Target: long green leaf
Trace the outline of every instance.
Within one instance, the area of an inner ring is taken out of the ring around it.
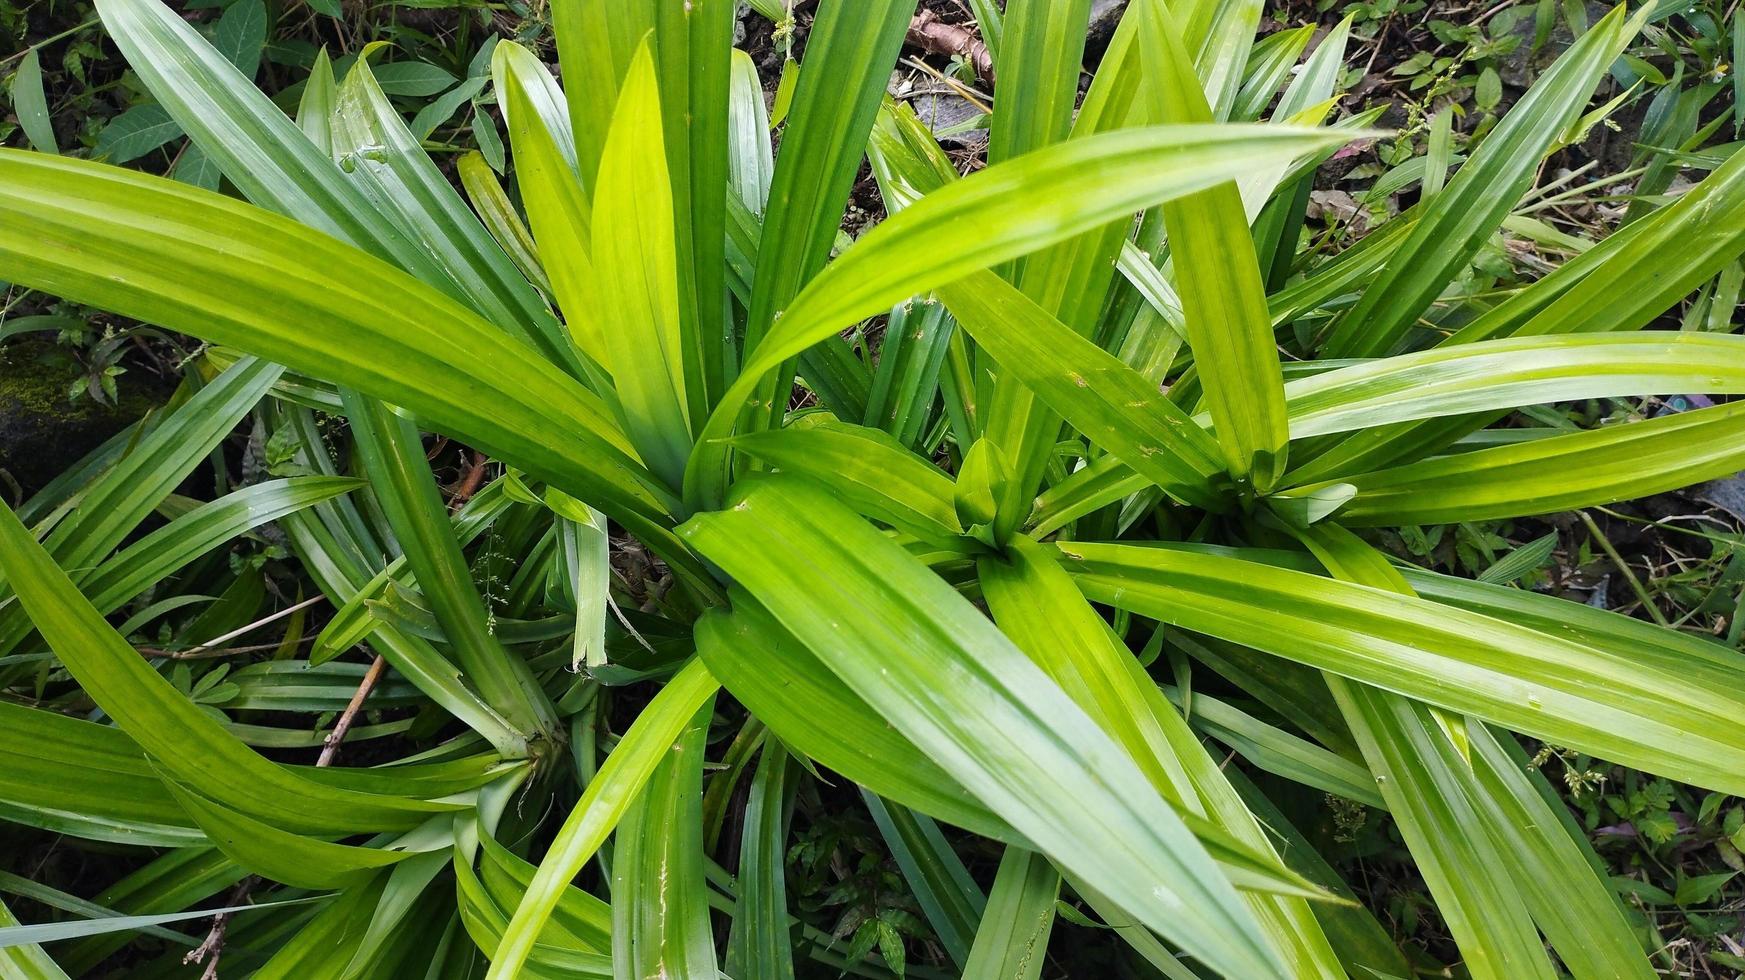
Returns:
[[[0,938],[0,950],[13,950],[23,946],[112,932],[132,931],[179,921],[210,917],[221,912],[234,913],[310,901],[304,899],[287,902],[199,910],[187,912],[144,916],[115,916],[30,926],[17,924],[0,904]],[[31,975],[65,976],[57,971],[46,974],[25,974]]]
[[[942,945],[960,967],[966,963],[987,898],[933,820],[863,789],[861,795],[925,916]]]
[[[988,159],[991,164],[1064,140],[1072,126],[1091,0],[1012,0],[1005,11],[998,59],[995,66],[1001,88],[989,132]]]
[[[641,118],[638,125],[658,133],[664,146],[663,169],[670,188],[677,297],[679,349],[671,367],[681,378],[691,424],[700,426],[708,406],[723,388],[732,342],[724,320],[724,242],[715,229],[722,227],[727,202],[730,59],[736,4],[727,0],[626,0],[622,3],[565,5],[553,13],[561,67],[571,87],[568,100],[576,150],[571,161],[589,195],[599,197],[598,182],[617,102],[622,98],[640,46],[647,38],[658,78],[661,111]],[[658,131],[649,126],[652,117],[661,120]]]
[[[1386,803],[1376,790],[1372,776],[1363,766],[1285,730],[1274,726],[1212,696],[1194,690],[1191,697],[1192,721],[1195,726],[1230,747],[1259,769],[1380,809],[1386,809]],[[1168,693],[1172,702],[1180,707],[1185,700],[1178,690]]]
[[[1524,405],[1598,398],[1632,397],[1679,391],[1738,392],[1745,383],[1745,344],[1732,335],[1657,332],[1627,336],[1523,337],[1474,343],[1361,362],[1288,382],[1285,388],[1292,438],[1307,438],[1349,431],[1359,433],[1352,442],[1290,474],[1292,479],[1327,468],[1333,459],[1346,466],[1363,456],[1344,454],[1345,446],[1361,447],[1359,454],[1397,442],[1413,420],[1433,419],[1422,431],[1455,435],[1478,427],[1470,413]],[[1045,492],[1032,522],[1041,533],[1080,515],[1141,490],[1149,482],[1115,457],[1103,457]]]
[[[1059,435],[1060,420],[1024,383],[1012,377],[1008,368],[983,354],[977,361],[976,401],[986,405],[984,433],[1009,461],[1014,476],[1007,495],[997,504],[994,539],[1004,541],[1021,521],[1026,504],[1043,481]],[[1109,286],[1114,279],[1113,260],[1130,229],[1132,214],[1124,214],[1059,242],[1017,264],[1022,274],[1014,281],[1026,295],[1081,336],[1094,336]],[[1142,122],[1145,117],[1135,107],[1142,80],[1142,61],[1136,40],[1138,18],[1122,18],[1072,124],[1072,139],[1080,140]],[[1076,51],[1075,40],[1064,43]]]
[[[789,932],[786,884],[787,824],[789,754],[778,738],[767,739],[751,787],[746,809],[737,882],[740,889],[726,968],[730,975],[754,976],[771,980],[792,980],[795,974]]]
[[[204,838],[165,789],[138,746],[117,729],[19,705],[0,702],[0,811],[8,821],[86,838],[160,847],[181,847],[203,844]]]
[[[1517,854],[1503,850],[1491,833],[1483,798],[1487,795],[1473,777],[1464,722],[1392,693],[1329,675],[1326,682],[1357,742],[1383,796],[1475,977],[1494,978],[1533,976],[1551,980],[1555,973],[1509,869]],[[1410,596],[1410,588],[1380,553],[1343,528],[1324,523],[1302,535],[1303,541],[1336,578]]]
[[[527,753],[526,738],[464,683],[458,670],[429,643],[384,625],[365,631],[333,655],[368,636],[374,648],[400,674],[435,703],[478,732],[506,759],[523,758]],[[342,613],[365,591],[375,587],[371,573],[372,563],[381,561],[383,550],[364,525],[347,520],[352,512],[338,505],[344,501],[333,501],[287,518],[283,525],[312,579]],[[331,473],[335,468],[309,412],[300,410],[289,413],[292,430],[302,437],[294,461],[318,473]],[[488,500],[494,495],[488,487],[474,498]]]
[[[944,306],[935,301],[927,300],[900,304],[892,309],[882,343],[864,420],[865,424],[884,429],[906,447],[919,447],[939,396],[940,375],[956,329]]]
[[[613,915],[612,946],[615,977],[619,980],[637,980],[648,977],[714,977],[718,973],[710,925],[701,841],[701,785],[708,721],[713,712],[713,698],[708,698],[657,766],[641,796],[628,808],[619,826],[613,858]]]
[[[1213,509],[1225,506],[1220,477],[1224,468],[1217,444],[1154,384],[1088,340],[1078,336],[1028,298],[988,272],[969,275],[941,289],[940,294],[964,328],[1012,374],[1089,439],[1171,494],[1190,503]]]
[[[549,278],[539,261],[536,244],[521,215],[509,198],[495,172],[479,151],[469,151],[461,156],[456,163],[457,175],[475,212],[498,244],[528,279],[545,294],[551,295],[552,289]]]
[[[1563,803],[1548,801],[1533,784],[1529,773],[1498,742],[1507,734],[1497,735],[1477,723],[1467,723],[1474,777],[1481,791],[1475,795],[1499,850],[1510,858],[1509,869],[1529,909],[1573,976],[1617,976],[1647,980],[1656,974],[1609,883],[1589,863],[1576,828],[1566,829],[1567,814],[1561,820],[1552,808]]]
[[[1626,331],[1645,326],[1745,251],[1745,231],[1740,228],[1745,209],[1745,159],[1735,154],[1696,185],[1648,219],[1632,223],[1507,300],[1445,340],[1446,345],[1462,344],[1502,334],[1518,336]]]
[[[735,437],[735,446],[770,465],[834,485],[846,501],[860,513],[929,541],[951,542],[964,532],[953,505],[953,483],[944,472],[902,447],[883,432],[839,421],[827,415],[813,414],[802,417],[784,429]]]
[[[1557,137],[1578,117],[1608,67],[1633,37],[1651,8],[1645,7],[1628,21],[1622,4],[1577,39],[1489,134],[1444,190],[1435,197],[1375,281],[1368,284],[1358,301],[1339,321],[1327,348],[1332,357],[1387,354],[1492,232],[1531,184],[1542,158]]]
[[[1464,326],[1439,346],[1450,347],[1507,335],[1554,335],[1628,331],[1644,326],[1745,252],[1745,156],[1736,155],[1669,206],[1615,233]],[[1292,478],[1299,483],[1370,470],[1422,457],[1490,424],[1496,416],[1484,415],[1458,419],[1439,419],[1366,429],[1299,468]],[[1365,241],[1389,234],[1386,227]]]
[[[1161,797],[1111,792],[1111,786],[1145,784],[1133,762],[1019,650],[950,587],[816,486],[787,478],[767,478],[744,489],[729,510],[696,516],[682,528],[687,540],[733,576],[850,686],[1044,852],[1095,882],[1119,904],[1208,962],[1250,976],[1277,976],[1279,968],[1226,879]],[[792,547],[807,548],[815,561],[804,570],[772,558]],[[949,666],[949,683],[938,680]]]
[[[758,270],[747,312],[745,343],[748,352],[758,352],[763,368],[752,381],[763,397],[750,407],[748,430],[767,428],[778,414],[777,399],[786,399],[789,368],[764,381],[762,376],[780,367],[811,344],[778,353],[764,351],[767,336],[791,312],[794,299],[828,261],[869,133],[883,96],[888,70],[895,62],[915,0],[824,0],[808,36],[804,67],[791,103],[770,189],[759,248]],[[735,386],[721,403],[736,416],[752,386]]]
[[[589,357],[609,369],[610,357],[605,344],[604,326],[598,314],[592,240],[592,202],[575,172],[575,150],[565,116],[553,119],[556,84],[534,55],[513,42],[500,42],[493,51],[492,68],[497,98],[504,107],[516,168],[518,184],[538,252],[572,340]]]
[[[486,702],[527,734],[543,733],[549,737],[557,726],[555,713],[523,660],[510,654],[490,630],[486,605],[472,580],[469,567],[454,534],[415,426],[376,401],[347,390],[341,392],[359,455],[379,503],[425,598],[429,601],[460,666]]]
[[[113,168],[8,151],[0,156],[0,212],[10,233],[0,237],[0,267],[7,278],[263,354],[311,376],[324,377],[413,411],[425,423],[518,464],[648,532],[654,544],[664,537],[653,522],[667,506],[652,476],[634,461],[602,402],[546,361],[453,302],[390,267],[315,231],[234,201],[164,180]],[[569,434],[561,443],[543,438],[555,423]]]
[[[0,506],[0,565],[37,628],[87,694],[146,750],[177,777],[219,801],[281,827],[307,833],[342,832],[410,827],[431,813],[453,810],[455,806],[329,788],[289,773],[245,747],[148,665],[104,620],[32,538],[9,509]]]
[[[1009,846],[1003,855],[963,976],[980,980],[1037,980],[1042,974],[1061,878],[1043,855]]]
[[[978,562],[979,577],[991,612],[1003,631],[1121,746],[1140,768],[1155,790],[1181,811],[1188,824],[1218,858],[1234,882],[1256,888],[1269,882],[1296,897],[1246,892],[1243,897],[1294,975],[1322,974],[1333,968],[1333,952],[1315,925],[1302,896],[1323,897],[1284,866],[1217,771],[1219,767],[1104,622],[1090,607],[1044,545],[1015,537],[1003,560],[988,557]]]
[[[157,0],[107,0],[98,8],[108,32],[159,101],[251,202],[315,228],[392,263],[484,315],[498,331],[515,330],[519,338],[545,333],[534,325],[544,313],[536,292],[505,262],[485,249],[464,257],[449,251],[456,246],[442,237],[431,243],[418,226],[403,220],[404,210],[380,210],[349,175],[189,24]],[[416,165],[407,158],[400,159],[403,170]],[[397,119],[378,119],[384,128]]]
[[[1403,954],[1375,915],[1357,901],[1350,887],[1267,797],[1237,767],[1231,767],[1226,773],[1241,801],[1249,807],[1293,867],[1337,896],[1350,900],[1350,904],[1316,903],[1311,908],[1350,976],[1359,977],[1369,972],[1379,976],[1410,977],[1411,968]]]
[[[718,500],[723,489],[719,440],[728,435],[760,377],[840,329],[908,298],[1004,261],[1086,232],[1160,201],[1211,186],[1254,168],[1287,161],[1317,148],[1342,144],[1350,135],[1290,127],[1174,126],[1124,130],[1067,142],[985,170],[919,200],[869,232],[806,287],[755,351],[701,434],[686,475],[686,498],[694,503]]]
[[[1395,422],[1532,404],[1690,392],[1733,394],[1745,389],[1745,339],[1734,335],[1653,332],[1624,336],[1524,337],[1453,346],[1364,362],[1292,381],[1288,386],[1291,437],[1297,439]]]
[[[1284,474],[1288,438],[1281,373],[1254,244],[1236,183],[1230,181],[1162,204],[1190,346],[1194,350],[1207,403],[1232,477],[1266,491]],[[1142,28],[1152,111],[1162,123],[1209,123],[1213,116],[1169,9],[1159,0],[1150,0],[1142,5]]]
[[[492,955],[488,980],[508,980],[519,975],[519,970],[533,952],[538,935],[570,882],[600,846],[639,795],[674,742],[719,686],[699,659],[691,661],[646,707],[592,780],[553,841],[519,906],[507,923],[500,942]]]
[[[752,214],[761,215],[765,209],[774,167],[768,112],[755,62],[742,50],[734,49],[731,58],[731,78],[729,94],[729,130],[730,134],[729,167],[732,191]]]
[[[1060,546],[1068,569],[1088,596],[1187,629],[1219,637],[1612,760],[1726,792],[1740,785],[1743,768],[1731,760],[1745,751],[1738,668],[1665,656],[1648,659],[1611,651],[1423,600],[1231,557],[1172,548],[1074,542]]]
[[[44,546],[57,561],[70,568],[87,569],[103,559],[211,453],[266,392],[281,371],[276,365],[251,360],[235,365],[143,434],[116,463],[79,493],[78,508],[56,524],[44,540]]]
[[[623,404],[627,431],[640,454],[669,486],[680,487],[691,441],[686,403],[685,332],[681,324],[679,274],[675,259],[674,202],[661,130],[647,123],[662,113],[654,60],[648,41],[644,41],[631,60],[602,152],[594,196],[592,253],[598,278],[595,289],[607,360]]]
[[[295,477],[251,485],[201,505],[135,542],[108,559],[81,581],[81,588],[101,611],[110,612],[137,594],[223,542],[304,509],[338,498],[362,485],[359,480],[335,477]]]
[[[1745,466],[1745,408],[1736,403],[1686,413],[1432,459],[1336,481],[1356,488],[1356,495],[1338,511],[1340,520],[1353,526],[1418,524],[1491,519],[1549,513],[1648,496],[1733,474]],[[1316,484],[1291,493],[1312,494],[1326,485]]]
[[[327,902],[314,917],[303,921],[289,938],[275,937],[279,947],[253,976],[265,980],[288,980],[313,975],[337,976],[356,952],[368,927],[369,911],[379,899],[388,875],[375,876],[354,887],[347,889]],[[238,928],[232,924],[227,931],[227,943],[238,941],[229,930]]]
[[[264,877],[297,887],[312,889],[340,889],[361,883],[384,867],[408,858],[411,852],[336,844],[287,832],[206,799],[171,779],[165,783],[182,807],[215,845],[240,865]]]
[[[793,750],[876,793],[983,836],[1010,842],[1023,839],[902,734],[893,728],[809,650],[752,601],[742,601],[731,613],[712,612],[699,621],[696,632],[699,654],[725,687]],[[818,717],[831,717],[832,725],[818,726]]]
[[[1334,677],[1329,683],[1402,830],[1417,866],[1423,871],[1474,978],[1555,977],[1552,968],[1518,892],[1514,891],[1505,867],[1470,800],[1465,762],[1424,705]]]
[[[372,75],[367,61],[359,59],[339,87],[334,122],[334,154],[346,172],[382,213],[394,215],[405,228],[412,229],[421,245],[436,255],[444,269],[452,270],[468,289],[469,300],[492,322],[511,330],[552,362],[579,376],[583,370],[562,330],[534,290],[432,162]],[[300,212],[289,215],[304,221]]]
[[[683,166],[674,166],[675,198],[679,203],[676,219],[685,333],[685,372],[692,427],[701,427],[736,367],[736,339],[727,307],[726,242],[719,230],[727,221],[730,176],[729,113],[734,38],[739,7],[735,0],[694,0],[672,5],[687,24],[687,49],[663,60],[663,92],[672,91],[681,72],[685,77],[686,102],[664,104],[668,133],[678,130],[687,137]]]
[[[609,953],[611,948],[612,910],[606,902],[573,885],[565,890],[540,936],[546,944]],[[536,866],[515,855],[489,834],[481,833],[480,879],[483,886],[502,907],[512,908],[519,903],[537,870]]]

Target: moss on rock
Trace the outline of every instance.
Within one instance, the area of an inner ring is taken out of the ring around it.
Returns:
[[[145,384],[129,384],[127,375],[121,379],[119,405],[102,405],[89,398],[71,399],[68,391],[81,374],[78,364],[51,340],[25,336],[0,346],[0,467],[30,494],[158,404],[162,393]]]

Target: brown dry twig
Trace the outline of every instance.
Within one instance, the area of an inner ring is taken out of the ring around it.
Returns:
[[[325,594],[318,594],[313,597],[254,621],[220,636],[185,650],[167,650],[155,648],[140,648],[139,652],[145,656],[187,660],[226,656],[233,654],[255,650],[276,648],[277,644],[270,644],[253,647],[222,649],[223,645],[254,630],[326,600]]]
[[[218,968],[224,945],[229,920],[232,913],[222,912],[214,916],[209,932],[199,945],[185,955],[182,962],[186,964],[205,964],[200,980],[218,980]],[[225,907],[235,907],[247,900],[249,891],[261,880],[256,875],[247,875],[237,883],[225,900]]]
[[[485,453],[475,450],[472,455],[472,460],[460,478],[450,490],[451,497],[450,508],[457,511],[475,495],[483,484],[487,471],[489,460]]]
[[[914,15],[907,29],[906,42],[931,54],[961,57],[972,66],[980,79],[990,85],[994,83],[994,65],[991,53],[983,41],[963,26],[942,21],[933,11],[924,9]]]
[[[360,683],[358,688],[326,738],[316,766],[323,767],[330,765],[361,707],[379,680],[385,668],[385,659],[379,654],[372,663]]]

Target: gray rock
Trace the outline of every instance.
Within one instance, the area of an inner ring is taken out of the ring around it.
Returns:
[[[942,87],[912,92],[907,99],[919,118],[943,144],[977,148],[986,143],[988,136],[986,128],[960,129],[984,114],[974,103]]]
[[[1128,0],[1093,0],[1087,33],[1086,60],[1087,67],[1094,68],[1100,61],[1128,5]]]
[[[1745,522],[1745,474],[1740,474],[1701,485],[1690,493],[1697,499],[1721,510],[1740,520]]]

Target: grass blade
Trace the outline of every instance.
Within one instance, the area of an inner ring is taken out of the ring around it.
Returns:
[[[789,930],[785,871],[787,851],[790,764],[788,752],[777,737],[766,741],[750,791],[745,812],[737,882],[740,887],[726,969],[730,975],[789,980],[795,976]]]
[[[645,787],[679,735],[692,723],[699,709],[712,698],[719,686],[699,660],[693,660],[668,683],[637,719],[591,781],[554,840],[506,927],[492,957],[487,980],[514,979],[533,952],[537,937],[558,904],[570,881],[595,853]]]
[[[718,975],[710,924],[701,842],[701,786],[705,742],[714,699],[708,698],[667,751],[639,797],[627,810],[619,826],[613,860],[612,947],[615,977],[622,980],[650,977],[713,977]]]
[[[1003,856],[964,971],[965,977],[1011,980],[1036,980],[1040,977],[1052,928],[1061,876],[1041,854],[1009,846]]]

